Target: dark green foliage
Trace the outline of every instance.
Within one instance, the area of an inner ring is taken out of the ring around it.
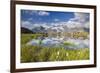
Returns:
[[[32,33],[33,33],[30,29],[23,27],[21,27],[21,33],[29,33],[27,34]]]

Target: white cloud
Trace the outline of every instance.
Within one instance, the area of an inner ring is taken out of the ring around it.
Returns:
[[[39,10],[38,15],[43,16],[47,16],[51,13],[44,11],[40,11]]]
[[[82,22],[82,23],[86,22],[89,17],[90,16],[86,13],[75,12],[74,15],[75,17],[69,20],[73,21]]]
[[[21,27],[26,27],[24,28],[32,29],[33,24],[31,22],[27,21],[21,21]]]
[[[33,18],[29,18],[28,21],[33,21]]]
[[[42,11],[32,10],[25,10],[24,12],[31,15],[37,15],[42,16],[46,16],[50,15],[50,13],[46,11]]]
[[[74,18],[71,18],[67,23],[67,24],[69,28],[72,27],[70,28],[79,27],[84,27],[89,28],[89,19],[88,21],[89,15],[87,13],[83,13],[75,12],[74,14]]]
[[[33,10],[35,11],[31,10],[25,10],[24,13],[32,15],[37,13],[37,11]]]
[[[84,24],[85,29],[86,28],[89,28],[90,25],[89,24],[91,23],[87,22]]]
[[[80,27],[84,28],[82,27],[89,28],[89,23],[90,25],[89,20],[85,20],[90,16],[85,13],[74,13],[74,18],[72,18],[68,21],[63,22],[49,23],[50,24],[46,23],[39,23],[35,24],[30,21],[31,20],[33,19],[31,18],[27,21],[23,21],[21,22],[21,26],[24,27],[31,29],[34,27],[40,26],[40,25],[45,27],[46,28],[53,27],[51,26],[55,27],[54,26],[56,27],[57,26],[61,27],[59,26],[64,26],[62,27],[67,26],[69,28],[73,28],[77,27],[81,28]],[[35,11],[34,13],[42,16],[49,15],[49,13],[44,11]],[[58,21],[60,20],[56,18],[53,20]]]
[[[77,28],[75,27],[80,28],[85,28],[83,27],[88,28],[89,28],[89,20],[86,19],[90,17],[89,16],[87,13],[82,13],[76,12],[75,14],[74,12],[74,17],[70,19],[68,20],[70,21],[61,22],[55,23],[51,23],[51,25],[56,26],[65,26],[63,27],[67,26],[69,28]]]
[[[50,25],[47,25],[47,23],[33,23],[29,21],[21,21],[21,27],[28,28],[28,29],[32,29],[36,27],[42,26],[46,28],[47,29],[51,27]]]
[[[55,22],[60,20],[56,18],[54,20]]]
[[[82,23],[73,21],[69,21],[68,20],[67,25],[69,28],[73,28],[78,27],[79,28],[83,27]]]

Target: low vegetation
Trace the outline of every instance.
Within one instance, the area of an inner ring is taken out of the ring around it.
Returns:
[[[79,60],[85,60],[89,59],[89,48],[83,48],[75,50],[77,49],[74,50],[73,48],[73,50],[69,49],[66,49],[62,47],[47,47],[41,46],[37,45],[39,46],[26,45],[27,42],[33,39],[37,38],[43,34],[22,34],[21,37],[21,61],[22,63],[29,62],[40,62],[55,61],[64,61]],[[74,43],[72,44],[68,42],[64,42],[64,45],[74,45]]]
[[[31,40],[34,39],[38,38],[38,37],[43,35],[41,34],[21,34],[21,45],[24,44],[25,44]]]
[[[28,46],[24,45],[23,47],[22,45],[21,54],[21,62],[38,62],[53,61],[63,61],[67,60],[65,61],[78,60],[84,60],[89,59],[89,49],[87,48],[75,50],[70,50],[62,48],[52,48],[37,46]]]

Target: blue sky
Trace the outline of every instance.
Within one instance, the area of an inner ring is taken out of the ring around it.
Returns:
[[[61,24],[61,22],[65,22],[71,24],[75,24],[73,23],[78,24],[79,24],[83,25],[88,22],[89,22],[89,15],[90,17],[89,13],[85,13],[75,12],[67,12],[53,11],[48,11],[34,10],[21,10],[21,26],[28,27],[28,28],[32,28],[32,26],[36,24],[41,25],[44,23],[48,25],[52,25],[50,24],[52,23],[56,24],[55,23]]]
[[[74,17],[74,13],[72,12],[62,12],[48,11],[43,11],[29,10],[21,10],[21,20],[25,21],[29,20],[34,23],[48,23],[61,22],[68,21],[69,19]]]

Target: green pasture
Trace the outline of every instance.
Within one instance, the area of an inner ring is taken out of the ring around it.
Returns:
[[[45,47],[41,46],[37,45],[39,46],[26,45],[27,42],[31,40],[40,37],[38,36],[42,36],[42,34],[21,34],[21,61],[22,63],[29,62],[40,62],[55,61],[65,61],[80,60],[85,60],[89,59],[89,48],[83,48],[75,50],[65,49],[62,47]],[[74,45],[74,42],[73,44],[67,43],[69,42],[64,42],[64,45]]]

